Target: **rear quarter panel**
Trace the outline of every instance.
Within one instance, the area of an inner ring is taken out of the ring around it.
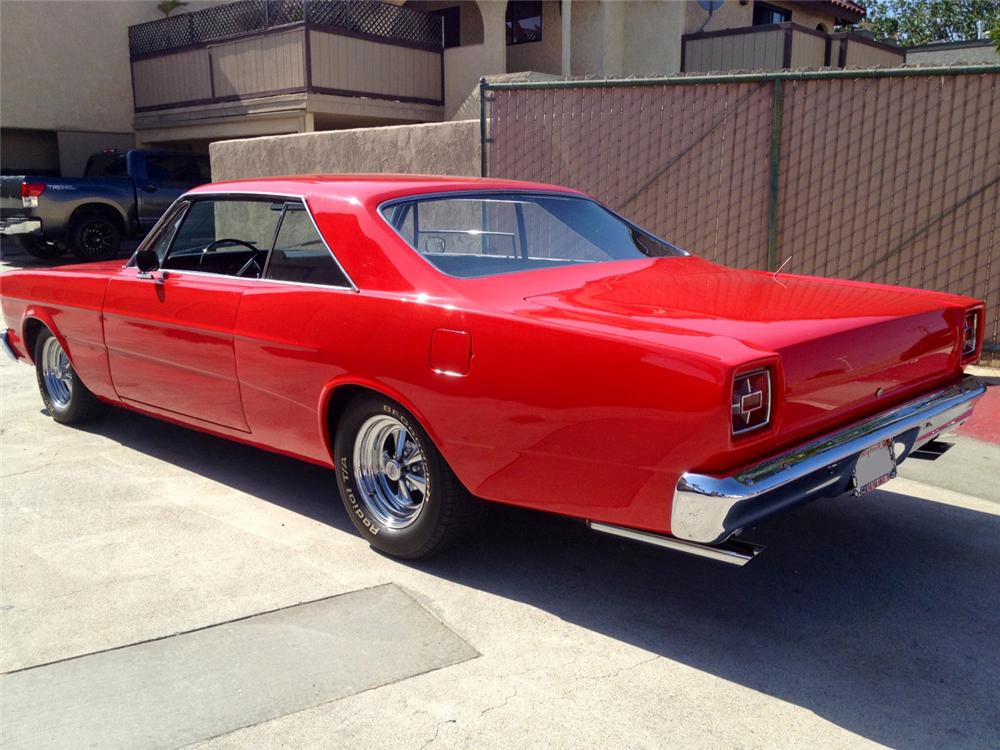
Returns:
[[[501,314],[456,306],[453,300],[387,293],[300,289],[262,284],[244,294],[234,341],[245,413],[255,439],[322,463],[331,462],[326,403],[339,387],[360,385],[392,397],[414,414],[469,491],[485,499],[663,531],[667,529],[669,501],[678,476],[707,451],[718,450],[712,436],[725,436],[724,392],[729,372],[719,362],[617,335],[585,333],[511,314]],[[431,338],[437,329],[468,332],[472,350],[468,373],[460,376],[434,367],[431,355]]]
[[[101,314],[109,273],[120,265],[120,260],[109,264],[89,264],[85,266],[67,266],[57,269],[13,271],[0,275],[0,292],[5,323],[15,332],[15,347],[33,361],[34,354],[28,345],[30,328],[37,321],[52,330],[66,351],[77,373],[86,386],[98,396],[111,400],[117,399],[111,383],[101,318]]]

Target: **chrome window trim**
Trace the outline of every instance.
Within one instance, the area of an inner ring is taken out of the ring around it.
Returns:
[[[261,284],[276,284],[307,287],[312,289],[354,294],[361,291],[345,286],[336,286],[303,282],[272,279],[260,279],[199,271],[172,269],[164,269],[162,273],[172,276],[182,277],[191,276],[201,277],[232,282],[238,282],[242,285],[251,287]]]
[[[407,248],[419,257],[436,272],[447,278],[463,281],[473,281],[478,279],[550,269],[529,269],[472,277],[455,276],[440,269],[406,239],[393,225],[385,211],[395,205],[421,200],[431,200],[449,198],[458,198],[523,195],[566,198],[588,201],[599,206],[633,230],[650,236],[677,252],[679,257],[691,256],[691,253],[636,225],[603,203],[587,195],[559,190],[532,189],[522,190],[511,188],[493,189],[473,188],[469,189],[439,191],[424,193],[416,193],[386,200],[378,205],[377,210],[379,217],[394,234],[402,240]],[[575,264],[596,264],[622,261],[613,259],[602,261],[563,261]]]
[[[341,286],[310,284],[303,282],[268,280],[277,283],[295,284],[356,292],[361,290],[354,282],[333,251],[317,224],[312,211],[304,194],[294,194],[269,191],[227,190],[223,191],[192,191],[184,194],[174,201],[139,245],[123,268],[133,266],[136,255],[159,230],[165,219],[173,212],[176,205],[184,200],[190,202],[202,198],[250,197],[275,198],[285,201],[296,200],[301,202],[319,238],[350,286]],[[225,279],[225,274],[213,274],[205,272],[163,270],[173,273],[191,273]],[[248,281],[265,281],[265,279],[245,279],[241,277],[228,277]],[[275,242],[272,237],[272,247],[268,251],[268,257]]]

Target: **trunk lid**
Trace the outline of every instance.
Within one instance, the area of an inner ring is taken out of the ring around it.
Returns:
[[[566,316],[619,322],[634,333],[639,327],[654,337],[656,331],[700,336],[689,343],[700,350],[719,348],[722,338],[740,342],[750,354],[778,354],[782,365],[776,382],[774,428],[780,437],[789,438],[820,432],[882,409],[956,376],[960,368],[960,333],[965,309],[976,301],[952,295],[846,281],[733,270],[691,257],[659,260],[631,270],[588,280],[578,288],[530,295],[526,300]]]

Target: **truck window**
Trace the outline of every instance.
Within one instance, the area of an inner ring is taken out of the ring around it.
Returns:
[[[194,157],[185,155],[164,155],[150,155],[146,157],[147,175],[150,180],[161,182],[172,182],[188,184],[196,184],[204,181]]]
[[[99,153],[91,156],[88,160],[84,173],[84,177],[127,177],[127,168],[125,155],[120,153]]]
[[[210,182],[211,178],[210,161],[208,157],[202,156],[196,156],[194,159],[198,174],[201,182]]]

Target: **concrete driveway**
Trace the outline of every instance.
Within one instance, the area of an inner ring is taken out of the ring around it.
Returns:
[[[996,480],[1000,446],[965,435],[938,462],[905,464],[901,477],[867,498],[826,501],[797,510],[747,535],[768,549],[747,568],[737,569],[591,533],[576,521],[497,507],[483,532],[460,549],[426,563],[405,564],[378,555],[355,535],[337,497],[332,472],[118,410],[84,430],[60,426],[42,414],[32,368],[0,362],[0,495],[0,673],[1,745],[22,744],[12,687],[53,668],[78,667],[56,690],[36,692],[31,712],[58,717],[89,701],[132,732],[119,744],[136,746],[421,748],[832,747],[1000,747],[1000,494]],[[330,621],[289,619],[268,660],[253,650],[258,630],[232,629],[256,615],[340,595],[360,597]],[[287,671],[307,669],[302,659],[283,659],[279,648],[294,633],[341,672],[328,693],[313,692],[268,711],[268,696],[300,681]],[[132,663],[142,658],[158,673],[185,675],[137,702]],[[261,663],[254,676],[220,694],[218,686],[233,675],[227,658]],[[149,700],[189,734],[172,745],[150,715]],[[430,657],[402,667],[391,645],[413,638]],[[194,635],[228,633],[222,657]],[[330,626],[361,611],[378,615],[368,626]],[[57,745],[59,733],[41,732],[29,746]],[[77,727],[77,746],[96,736]],[[366,591],[389,591],[375,606]],[[196,712],[210,720],[196,726],[189,719]],[[252,697],[256,712],[240,712]]]

